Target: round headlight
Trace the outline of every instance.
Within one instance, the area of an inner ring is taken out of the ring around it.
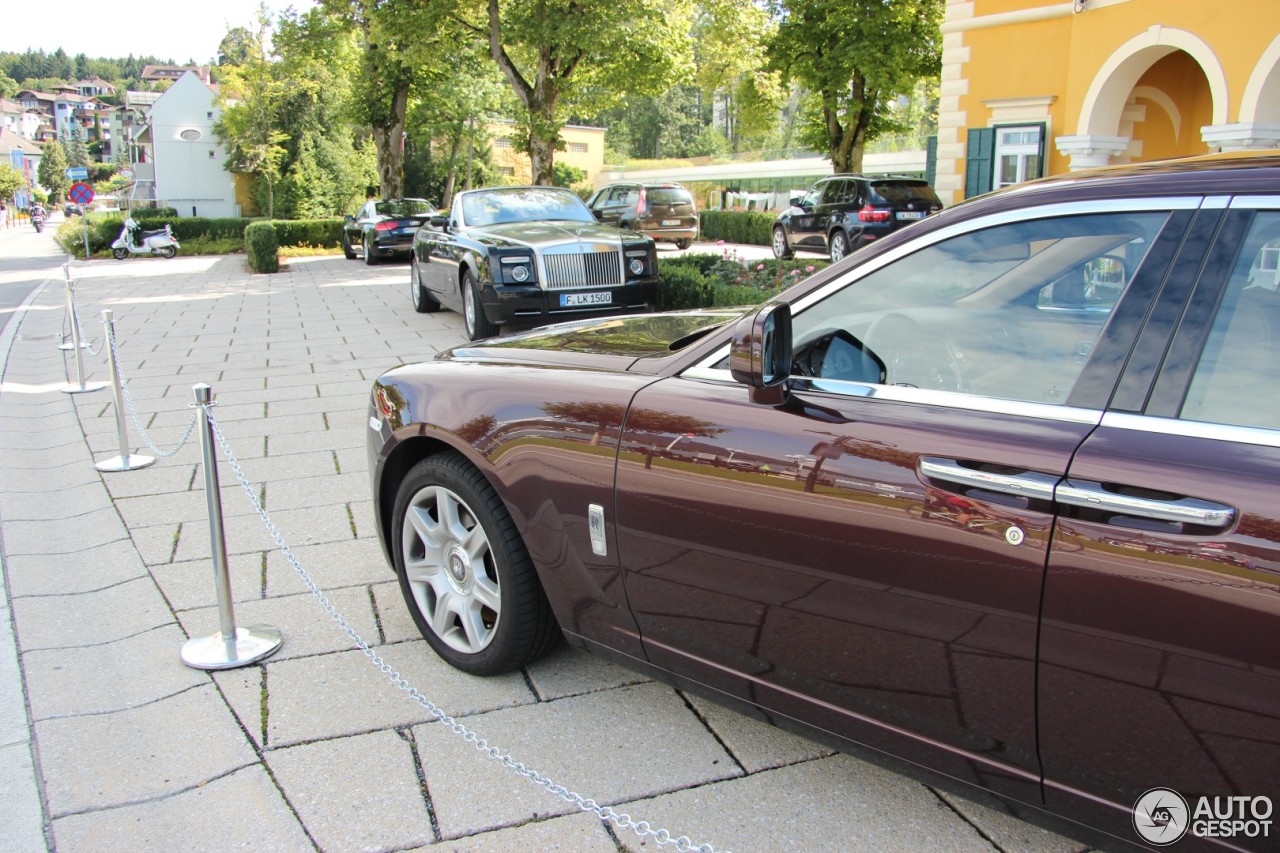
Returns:
[[[634,275],[642,275],[645,271],[645,264],[640,258],[634,258],[629,261],[629,270]]]
[[[511,271],[511,275],[514,280],[518,282],[524,282],[528,280],[530,274],[528,267],[522,265],[514,267]]]

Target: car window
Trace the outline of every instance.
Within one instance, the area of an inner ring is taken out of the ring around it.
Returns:
[[[844,203],[849,200],[851,183],[850,181],[837,180],[828,183],[823,195],[821,203],[825,205]]]
[[[904,205],[912,201],[924,202],[934,204],[940,203],[935,193],[928,183],[921,181],[880,181],[872,183],[872,203],[885,203],[893,205]]]
[[[377,214],[389,217],[397,217],[417,215],[434,212],[434,208],[427,201],[419,199],[399,199],[395,200],[377,202],[375,206]]]
[[[1230,277],[1193,376],[1179,417],[1185,419],[1223,424],[1280,429],[1280,400],[1274,392],[1280,369],[1280,213],[1270,212],[1257,215]]]
[[[626,187],[615,187],[609,192],[608,203],[611,205],[620,205],[625,203],[629,189]]]
[[[654,187],[647,190],[647,198],[650,203],[663,204],[693,204],[692,198],[687,190],[677,187]]]
[[[815,185],[802,197],[801,206],[809,208],[815,206],[820,203],[824,189],[829,184],[825,183],[820,183]]]
[[[799,312],[794,320],[797,365],[822,365],[806,348],[829,346],[833,336],[856,340],[874,363],[884,364],[884,384],[976,394],[998,398],[1064,404],[1121,293],[1168,216],[1163,212],[1138,213],[1067,216],[1008,223],[948,238],[879,268]],[[862,369],[855,375],[828,375],[818,366],[813,375],[864,382],[871,381]]]

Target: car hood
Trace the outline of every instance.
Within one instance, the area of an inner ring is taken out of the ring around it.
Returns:
[[[468,344],[440,353],[438,359],[503,361],[626,370],[642,359],[668,356],[697,341],[740,316],[745,309],[729,308],[619,316],[576,321],[545,326],[530,331]]]
[[[603,241],[618,243],[624,239],[638,236],[633,232],[594,222],[556,221],[504,223],[470,229],[475,237],[486,237],[512,245],[534,246],[580,242]]]

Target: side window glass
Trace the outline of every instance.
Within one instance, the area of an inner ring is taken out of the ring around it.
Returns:
[[[1193,376],[1180,415],[1183,419],[1280,430],[1280,399],[1274,391],[1280,375],[1280,275],[1280,212],[1265,212],[1256,217],[1229,280]]]
[[[813,354],[828,349],[833,337],[852,338],[873,363],[884,365],[884,384],[1053,404],[1065,403],[1114,307],[1168,217],[1164,211],[1070,216],[1013,222],[963,234],[932,245],[867,274],[796,315],[794,322],[795,363],[800,374],[867,382],[865,369],[851,376],[827,372],[831,360]]]
[[[806,209],[810,209],[820,203],[825,187],[829,186],[829,182],[826,184],[819,184],[810,189],[803,197],[802,204]]]

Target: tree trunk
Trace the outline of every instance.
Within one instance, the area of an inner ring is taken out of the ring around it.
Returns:
[[[444,208],[450,208],[456,183],[457,171],[457,161],[462,139],[462,126],[460,122],[455,127],[450,143],[448,158],[448,166],[441,205]]]
[[[375,122],[371,128],[377,156],[380,190],[382,198],[401,198],[404,193],[404,151],[403,146],[409,88],[406,83],[394,92],[388,117],[383,121]]]

